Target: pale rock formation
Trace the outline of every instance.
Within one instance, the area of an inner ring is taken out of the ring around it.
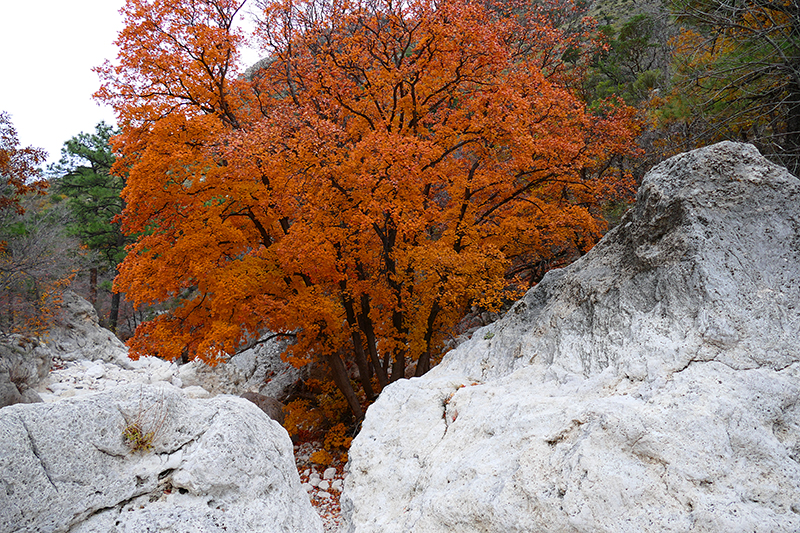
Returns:
[[[322,533],[322,524],[302,487],[293,460],[292,444],[286,431],[251,403],[241,398],[222,396],[206,400],[191,400],[170,384],[121,386],[111,391],[50,403],[8,406],[0,412],[0,533],[100,532],[111,533],[154,531],[169,533],[204,532]],[[133,424],[139,424],[142,434],[153,433],[152,444],[136,451],[123,436]]]
[[[298,369],[281,359],[280,354],[285,350],[287,341],[271,334],[267,334],[255,346],[233,356],[224,364],[212,367],[199,361],[193,361],[180,367],[178,376],[184,386],[200,386],[214,394],[239,394],[243,392],[254,392],[283,402],[295,385],[305,374],[305,369]]]
[[[167,383],[177,386],[182,385],[177,377],[179,369],[178,365],[153,357],[143,357],[136,360],[127,360],[125,367],[99,359],[93,361],[85,360],[64,361],[60,363],[60,368],[54,369],[38,384],[38,391],[43,401],[50,402],[65,398],[109,390],[121,385],[130,384],[148,384]],[[185,392],[189,397],[210,397],[209,393],[199,388],[186,387]]]
[[[130,368],[127,347],[110,331],[100,326],[96,311],[91,303],[70,290],[63,293],[62,316],[58,323],[49,330],[44,342],[45,347],[54,356],[66,361],[85,360],[93,361],[100,360],[114,364],[123,368]]]
[[[253,347],[231,357],[229,361],[213,367],[197,361],[181,365],[153,357],[142,357],[135,361],[128,358],[128,348],[109,331],[99,325],[97,314],[90,303],[71,291],[64,294],[61,318],[41,342],[18,338],[0,339],[0,406],[17,402],[50,401],[111,389],[121,384],[131,383],[150,384],[166,382],[182,389],[191,398],[205,398],[221,394],[240,394],[244,392],[254,392],[277,399],[283,399],[305,372],[282,361],[280,355],[285,348],[285,340],[268,335]],[[58,364],[48,373],[53,359]]]
[[[51,357],[47,351],[39,349],[38,342],[21,335],[16,334],[0,338],[0,408],[17,403],[33,403],[43,401],[36,390],[37,386],[46,375],[50,367]]]
[[[425,376],[394,383],[369,407],[362,430],[352,444],[342,504],[347,533],[539,532],[545,533],[800,532],[800,181],[768,162],[750,145],[723,143],[674,157],[653,169],[645,178],[634,207],[592,251],[571,266],[549,274],[499,321],[480,330]]]
[[[41,383],[47,378],[53,359],[68,361],[80,360],[106,362],[125,369],[131,368],[125,345],[110,332],[99,325],[97,313],[90,303],[71,291],[65,291],[62,298],[61,316],[40,340],[19,335],[13,335],[0,339],[0,407],[21,402],[26,403],[43,401],[36,389],[44,387]]]

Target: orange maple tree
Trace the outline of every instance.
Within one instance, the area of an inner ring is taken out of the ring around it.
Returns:
[[[187,353],[214,362],[256,339],[266,330],[294,338],[285,357],[296,365],[321,359],[357,418],[362,417],[362,403],[391,381],[429,369],[449,331],[471,306],[496,307],[507,294],[509,266],[526,258],[547,259],[568,246],[582,253],[594,244],[605,227],[596,207],[625,180],[609,163],[612,156],[630,151],[638,125],[631,109],[614,103],[590,112],[575,93],[594,45],[590,22],[568,31],[554,22],[572,9],[570,2],[436,0],[362,0],[262,1],[255,38],[266,58],[243,75],[237,69],[237,49],[245,41],[233,24],[243,2],[230,0],[127,0],[119,60],[100,69],[105,82],[98,96],[115,106],[121,123],[118,167],[128,173],[124,229],[139,236],[120,270],[115,286],[137,302],[171,302],[169,310],[139,328],[130,343],[133,353],[175,358]],[[360,392],[356,392],[349,367],[358,370]]]
[[[48,182],[42,178],[40,166],[45,162],[47,155],[43,149],[32,147],[20,147],[17,132],[12,122],[10,114],[6,112],[0,112],[0,214],[7,210],[20,214],[24,211],[20,204],[20,198],[27,194],[44,194],[47,187]],[[4,248],[0,243],[0,252]]]

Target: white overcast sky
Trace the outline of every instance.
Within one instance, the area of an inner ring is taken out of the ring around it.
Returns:
[[[80,132],[93,132],[96,124],[102,120],[114,124],[114,115],[110,108],[101,105],[91,97],[99,87],[99,80],[92,68],[100,65],[107,59],[114,61],[117,51],[113,43],[122,27],[122,18],[118,12],[125,0],[0,0],[0,107],[0,111],[10,112],[19,137],[20,145],[44,148],[49,154],[48,162],[58,161],[63,143]]]
[[[99,88],[99,79],[91,69],[116,56],[116,49],[112,44],[122,27],[122,19],[118,12],[124,0],[1,0],[0,31],[0,70],[2,78],[0,85],[0,111],[10,112],[22,147],[33,146],[43,148],[49,153],[49,162],[58,161],[63,142],[83,131],[93,132],[96,124],[102,120],[114,124],[114,115],[109,108],[101,107],[91,96]]]

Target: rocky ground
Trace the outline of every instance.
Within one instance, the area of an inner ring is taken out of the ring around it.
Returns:
[[[340,531],[341,525],[341,509],[339,501],[343,487],[344,473],[344,464],[339,461],[335,461],[327,467],[322,467],[311,462],[309,458],[314,452],[321,448],[321,443],[305,443],[294,448],[296,462],[303,486],[309,494],[312,505],[322,518],[326,533],[336,533]]]

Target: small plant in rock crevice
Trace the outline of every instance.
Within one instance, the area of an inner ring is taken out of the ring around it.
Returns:
[[[160,433],[168,413],[163,396],[153,402],[149,407],[145,408],[141,397],[134,418],[121,413],[125,421],[125,426],[122,431],[122,438],[127,447],[134,453],[147,453],[153,449],[153,444]]]
[[[122,434],[123,438],[130,449],[135,452],[149,452],[152,448],[152,443],[155,436],[155,431],[145,431],[138,422],[133,422],[124,429]]]

